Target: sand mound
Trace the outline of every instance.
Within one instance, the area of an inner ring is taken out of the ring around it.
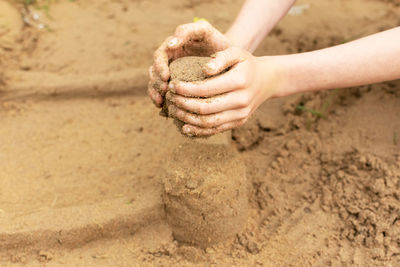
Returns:
[[[175,239],[202,247],[206,247],[224,240],[240,232],[247,218],[248,199],[245,168],[237,151],[225,145],[200,144],[196,142],[191,142],[179,146],[174,152],[167,164],[165,170],[164,185],[165,193],[163,198],[165,204],[168,222],[172,228]]]

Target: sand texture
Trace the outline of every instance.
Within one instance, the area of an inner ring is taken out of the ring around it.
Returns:
[[[204,17],[224,33],[228,29],[244,0],[195,1],[191,0],[151,1],[62,0],[50,2],[48,11],[28,5],[28,13],[20,1],[0,0],[0,266],[302,266],[377,266],[392,267],[400,265],[400,80],[353,88],[303,94],[269,100],[261,105],[249,122],[232,132],[232,141],[219,155],[211,153],[210,158],[196,159],[192,147],[183,146],[181,154],[172,153],[184,140],[171,122],[162,118],[146,94],[148,68],[152,64],[154,50],[181,24],[193,21],[193,17]],[[296,5],[304,5],[301,14],[292,12],[279,23],[257,49],[254,55],[279,55],[310,51],[340,44],[399,25],[400,7],[397,0],[297,0]],[[228,238],[211,246],[205,234],[196,235],[194,230],[206,227],[201,212],[207,210],[204,219],[219,218],[219,222],[230,217],[239,223],[225,225],[235,232],[239,230],[244,191],[242,163],[245,167],[248,190],[247,216],[242,229],[231,237],[219,228],[214,240]],[[200,218],[188,236],[177,234],[194,218]],[[185,220],[180,224],[167,215],[165,201],[170,201],[171,213]],[[193,218],[188,215],[177,198],[184,196]],[[191,245],[195,242],[207,244],[207,248]],[[39,8],[48,3],[44,0],[37,0]],[[36,27],[42,23],[47,26],[41,30]],[[36,21],[31,10],[40,15]],[[210,160],[221,158],[223,164]],[[25,25],[26,18],[33,26]],[[232,194],[235,187],[239,196]]]
[[[188,56],[186,57],[182,57],[177,59],[170,63],[169,67],[170,69],[171,81],[177,81],[192,82],[201,81],[207,78],[207,75],[203,72],[203,68],[204,68],[206,64],[211,58],[209,57]],[[171,104],[168,100],[166,100],[162,109],[161,115],[168,117],[169,115],[168,109]],[[185,123],[175,118],[174,123],[177,127],[180,132],[184,124]]]
[[[245,167],[237,151],[226,145],[201,144],[193,141],[178,146],[166,165],[164,183],[165,194],[163,198],[165,205],[168,222],[171,226],[174,237],[179,241],[199,246],[204,248],[215,244],[235,235],[241,231],[247,219],[248,203],[248,190]]]
[[[177,80],[181,81],[190,82],[201,81],[207,78],[207,75],[203,71],[204,67],[205,67],[207,62],[212,58],[208,57],[205,57],[187,56],[189,57],[184,57],[176,59],[169,65],[171,78],[172,81]]]

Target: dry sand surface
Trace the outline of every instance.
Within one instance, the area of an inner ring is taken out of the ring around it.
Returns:
[[[233,131],[231,149],[236,150],[246,167],[249,201],[248,218],[242,231],[223,242],[205,250],[174,241],[162,200],[163,190],[162,179],[170,178],[163,168],[174,160],[171,154],[184,140],[171,121],[161,117],[146,95],[147,67],[152,63],[152,53],[177,25],[192,21],[194,17],[204,17],[222,31],[226,30],[240,8],[242,1],[236,0],[109,1],[101,0],[53,1],[49,8],[24,7],[16,1],[0,0],[0,265],[55,266],[198,266],[400,266],[400,82],[396,81],[356,88],[313,93],[266,101],[246,125]],[[400,25],[400,1],[362,0],[299,0],[297,6],[308,7],[300,14],[294,12],[282,21],[256,51],[257,56],[308,51],[346,42],[379,31]],[[175,159],[191,159],[180,154]]]

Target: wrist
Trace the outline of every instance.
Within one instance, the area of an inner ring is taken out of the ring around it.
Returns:
[[[238,47],[243,49],[248,50],[247,44],[242,40],[244,39],[240,37],[240,34],[239,34],[234,31],[230,29],[225,34],[225,35],[229,42],[231,46],[233,46]]]
[[[265,56],[257,58],[259,69],[258,73],[260,86],[263,88],[263,100],[267,100],[269,98],[274,98],[286,96],[295,93],[298,89],[296,81],[295,73],[290,70],[290,66],[287,64],[289,60],[287,60],[282,56]]]
[[[304,61],[304,54],[292,54],[294,55],[273,56],[263,57],[264,64],[266,65],[265,68],[268,72],[272,71],[271,75],[273,75],[273,84],[274,88],[271,97],[282,97],[290,95],[307,91],[315,90],[317,85],[315,84],[315,80],[312,73],[311,68],[307,67],[311,64],[307,59]]]

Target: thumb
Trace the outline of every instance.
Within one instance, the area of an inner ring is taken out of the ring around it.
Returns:
[[[232,66],[245,60],[247,56],[246,51],[242,50],[241,48],[235,47],[230,47],[225,50],[215,53],[212,57],[211,55],[212,58],[206,65],[203,69],[203,71],[206,75],[211,76],[216,75],[222,72],[228,68]]]

